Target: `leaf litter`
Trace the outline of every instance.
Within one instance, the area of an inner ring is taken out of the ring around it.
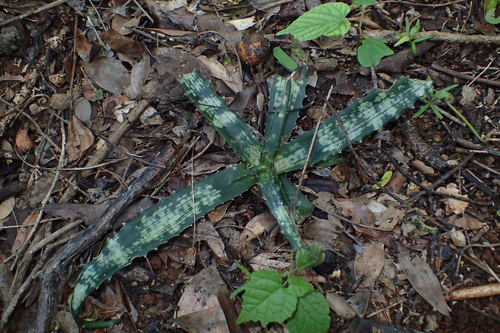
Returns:
[[[249,89],[263,101],[263,83],[270,73],[288,74],[270,57],[260,68],[239,67],[234,49],[244,35],[262,31],[274,46],[280,46],[295,57],[293,47],[305,51],[306,63],[315,63],[318,89],[325,88],[331,78],[336,78],[335,102],[341,107],[367,91],[372,83],[355,61],[355,41],[345,38],[298,43],[275,35],[314,2],[306,1],[291,5],[281,2],[250,1],[250,7],[228,9],[227,4],[216,3],[225,14],[217,16],[209,7],[185,1],[160,1],[132,2],[117,1],[93,9],[87,3],[78,9],[86,20],[77,22],[77,31],[73,31],[73,23],[62,10],[60,20],[43,33],[41,48],[58,50],[42,66],[28,67],[24,59],[2,59],[1,88],[3,98],[32,113],[37,125],[21,117],[9,124],[9,113],[4,117],[5,104],[0,104],[0,132],[28,162],[40,164],[50,170],[12,167],[14,159],[4,151],[0,159],[0,190],[14,180],[27,181],[28,191],[0,202],[0,219],[15,217],[14,207],[38,209],[54,178],[61,139],[53,114],[40,103],[29,100],[30,92],[48,93],[51,107],[67,120],[66,167],[78,167],[98,149],[106,146],[105,137],[127,121],[129,113],[141,98],[151,103],[141,118],[141,125],[132,126],[119,143],[110,149],[110,162],[116,156],[129,157],[124,163],[64,174],[64,181],[58,181],[43,218],[54,219],[55,230],[67,220],[81,219],[90,226],[108,207],[107,199],[118,197],[130,178],[168,139],[180,145],[190,135],[196,135],[195,154],[208,149],[193,162],[195,170],[177,169],[167,182],[169,190],[181,188],[199,176],[228,166],[235,161],[218,159],[208,154],[229,151],[217,134],[186,107],[182,90],[176,81],[180,75],[197,69],[214,81],[217,90],[231,100],[235,94]],[[444,315],[451,312],[442,297],[442,290],[466,284],[485,284],[496,275],[477,273],[478,268],[467,261],[457,262],[456,247],[465,248],[479,267],[497,267],[494,252],[499,237],[493,222],[498,211],[452,198],[427,195],[410,209],[385,199],[366,184],[355,163],[348,159],[343,165],[327,168],[325,172],[311,171],[324,182],[337,183],[325,192],[309,193],[310,199],[317,195],[316,210],[299,228],[309,243],[318,245],[335,259],[310,274],[326,295],[332,309],[343,319],[352,318],[358,313],[388,324],[395,318],[392,304],[401,304],[404,322],[417,329],[424,327],[410,315],[416,309],[418,315],[435,316],[441,329],[452,331],[474,320],[485,333],[490,326],[474,308],[489,312],[492,303],[485,299],[473,303],[474,309],[463,303],[449,303],[456,323],[451,323],[407,296],[406,292],[412,287],[430,304]],[[260,197],[256,193],[233,200],[231,210],[243,209],[244,213],[233,215],[226,205],[216,210],[199,226],[196,246],[181,237],[169,247],[147,256],[150,263],[143,266],[158,273],[153,283],[160,283],[159,274],[174,279],[196,280],[202,264],[224,274],[209,274],[204,279],[235,287],[242,284],[231,263],[241,260],[256,271],[265,268],[284,271],[291,261],[273,218],[264,211]],[[407,4],[386,3],[366,10],[362,23],[377,31],[387,26],[396,31],[404,16],[420,17],[426,31],[437,24],[446,30],[473,33],[494,32],[495,27],[481,22],[480,5],[459,3],[433,8]],[[436,60],[431,54],[439,51],[441,65],[467,72],[482,66],[484,76],[494,79],[485,59],[494,59],[494,48],[466,44],[462,50],[450,42],[446,47],[432,41],[418,50],[417,57],[409,50],[398,51],[375,68],[381,87],[401,73],[425,79],[411,68],[425,68]],[[386,127],[384,138],[368,138],[366,143],[401,151],[398,161],[404,168],[394,174],[385,189],[405,200],[417,191],[408,174],[429,187],[442,173],[420,161],[400,144],[407,140],[397,124]],[[466,178],[437,185],[436,191],[478,201],[491,200],[479,189],[482,181],[495,191],[499,186],[494,177],[495,159],[477,155],[473,158],[482,164],[468,164],[462,167],[479,176],[475,183]],[[476,82],[455,92],[461,110],[490,130],[492,125],[488,113],[497,103],[494,90]],[[442,154],[459,161],[461,154],[451,137],[468,135],[451,120],[443,129],[433,118],[419,119],[419,133],[425,140],[439,146]],[[138,296],[134,288],[121,290],[115,283],[114,289],[104,288],[95,303],[102,308],[119,303],[133,313]],[[184,318],[184,326],[202,332],[214,320],[227,332],[227,318],[219,305]],[[233,105],[256,128],[262,120],[262,109],[253,97],[247,97],[241,107]],[[163,296],[145,291],[150,307],[165,305],[154,310],[172,319],[174,310],[158,301]],[[423,221],[440,230],[435,236],[421,231],[410,221],[414,212],[425,215]],[[362,155],[381,177],[387,169],[387,159],[367,153]],[[297,133],[309,128],[318,113],[311,108],[300,113]],[[438,85],[451,84],[451,75],[429,70],[429,74]],[[146,311],[138,306],[132,323],[145,328]],[[168,329],[176,325],[163,318],[151,317],[151,325]],[[29,228],[16,227],[16,248],[22,243]],[[78,194],[62,199],[67,187],[78,188]],[[76,54],[74,81],[71,74],[73,42]],[[394,256],[404,275],[395,275]],[[437,11],[448,21],[433,22]],[[39,17],[29,24],[50,21],[50,17]],[[190,292],[188,287],[177,290],[176,297]],[[0,257],[5,258],[12,249],[1,248]],[[136,213],[149,207],[141,204],[133,209]],[[309,91],[308,95],[318,106],[321,102]],[[62,312],[57,316],[63,321],[69,312]],[[66,42],[58,46],[55,42],[59,37]],[[114,308],[108,315],[117,315],[119,310]],[[467,59],[460,65],[453,59]],[[427,253],[428,263],[420,258]]]

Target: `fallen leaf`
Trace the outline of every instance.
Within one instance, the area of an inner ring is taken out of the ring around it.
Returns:
[[[92,107],[90,103],[87,99],[83,98],[80,98],[75,102],[74,107],[74,115],[80,120],[84,123],[90,123],[90,121],[92,117]]]
[[[141,114],[140,119],[141,123],[146,126],[152,126],[161,125],[165,122],[164,121],[160,115],[153,106],[148,106],[145,111]]]
[[[203,55],[197,57],[208,69],[213,76],[223,81],[233,92],[237,93],[243,89],[243,83],[242,78],[239,71],[235,67],[231,66],[226,66],[226,67],[214,58],[209,58]]]
[[[196,248],[185,248],[174,245],[169,248],[158,253],[163,262],[167,265],[167,259],[169,258],[176,262],[192,267],[196,264]]]
[[[91,131],[81,123],[81,121],[74,115],[71,122],[68,127],[67,148],[68,153],[70,161],[75,161],[92,145],[94,137]]]
[[[116,52],[124,55],[131,58],[136,59],[140,59],[144,53],[144,49],[142,44],[128,37],[122,35],[118,32],[113,29],[110,29],[101,33],[101,38]]]
[[[332,292],[330,292],[325,295],[331,309],[338,315],[344,319],[350,319],[356,317],[357,315],[356,311],[349,305],[349,303],[336,293]]]
[[[372,242],[364,245],[361,253],[357,253],[354,264],[354,272],[356,279],[363,279],[359,286],[364,287],[371,288],[381,273],[384,266],[384,245],[380,243],[376,242]]]
[[[210,222],[215,223],[221,221],[224,217],[232,201],[229,201],[217,207],[206,215],[209,217]]]
[[[177,305],[178,309],[175,319],[183,328],[190,332],[198,332],[203,333],[207,332],[207,328],[210,327],[210,332],[221,333],[225,333],[229,332],[227,325],[225,316],[217,297],[217,294],[224,291],[227,292],[227,288],[215,266],[209,266],[194,276],[186,287]]]
[[[450,214],[452,213],[456,214],[460,214],[464,213],[469,204],[468,202],[462,201],[452,198],[443,198],[446,205],[446,214]],[[448,194],[462,197],[467,199],[467,195],[461,195],[457,186],[455,183],[449,183],[446,188],[442,187],[438,188],[437,190],[444,193]]]
[[[10,197],[0,203],[0,220],[2,220],[10,215],[10,214],[15,206],[16,201],[14,197]]]
[[[311,218],[310,221],[304,224],[303,229],[304,235],[306,239],[313,240],[317,244],[323,249],[334,249],[336,244],[339,232],[342,232],[336,224],[330,220],[330,215],[328,220],[315,218]]]
[[[81,36],[77,36],[76,39],[75,45],[75,49],[77,53],[82,60],[87,63],[90,62],[93,56],[97,51],[97,46],[89,41],[88,40],[87,38]]]
[[[24,153],[35,147],[35,144],[31,138],[28,133],[28,129],[27,128],[23,128],[19,130],[18,130],[16,134],[15,141],[15,147],[20,153]]]
[[[222,260],[226,263],[228,262],[228,258],[225,250],[225,246],[222,240],[211,222],[204,219],[196,223],[196,241],[200,241],[204,240],[210,248],[216,257]]]
[[[71,99],[69,94],[67,93],[63,93],[65,94],[55,94],[50,97],[50,106],[55,109],[58,110],[63,110],[69,108],[70,106]]]
[[[79,333],[79,328],[70,312],[63,310],[59,310],[56,315],[56,321],[58,324],[61,330],[66,333]]]
[[[261,237],[265,232],[269,232],[277,225],[276,221],[272,215],[268,213],[264,213],[255,216],[249,221],[247,223],[244,230],[240,235],[240,246],[247,244],[253,239]]]
[[[228,23],[234,26],[237,30],[242,31],[240,30],[245,30],[255,25],[255,17],[253,16],[245,18],[232,20],[228,21]]]
[[[461,247],[463,247],[467,245],[467,242],[464,233],[460,230],[452,229],[449,234],[454,245]]]
[[[392,231],[397,224],[401,221],[405,214],[403,210],[398,209],[393,206],[387,206],[387,210],[383,211],[380,215],[376,217],[376,221],[375,224],[377,228],[385,231]]]
[[[284,254],[270,253],[261,253],[250,260],[249,263],[253,270],[254,271],[258,271],[266,269],[270,270],[285,271],[290,267],[291,257]]]
[[[469,215],[465,215],[461,217],[456,219],[452,218],[450,218],[449,223],[457,227],[460,227],[465,229],[466,230],[478,230],[487,225],[487,224]]]
[[[11,253],[17,253],[18,250],[22,247],[26,240],[29,234],[32,227],[31,226],[27,226],[26,225],[28,225],[34,224],[38,216],[39,212],[37,211],[33,211],[23,220],[22,225],[26,226],[26,227],[19,227],[17,230],[16,237],[13,244],[11,251]]]
[[[150,61],[149,56],[145,55],[141,61],[134,65],[131,71],[130,82],[130,86],[126,89],[127,95],[130,99],[135,99],[140,96],[141,96],[146,78],[149,72],[150,68]]]
[[[431,305],[438,311],[444,315],[449,316],[450,309],[447,304],[443,295],[441,284],[428,264],[418,256],[412,259],[409,250],[399,245],[398,261],[401,269],[417,292]]]
[[[114,94],[121,94],[130,82],[130,76],[129,72],[120,61],[110,58],[100,58],[89,63],[83,64],[83,67],[88,76],[98,85],[102,88]]]
[[[71,220],[82,219],[86,225],[91,225],[95,223],[102,215],[109,205],[108,203],[96,204],[67,203],[66,203],[50,203],[45,206],[44,211],[54,217],[60,217]]]

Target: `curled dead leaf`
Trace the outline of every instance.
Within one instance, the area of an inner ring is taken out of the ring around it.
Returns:
[[[460,214],[464,213],[469,204],[468,202],[462,201],[452,198],[443,198],[446,206],[446,214],[450,214],[452,213],[456,214]],[[449,183],[446,188],[442,187],[438,188],[438,191],[448,194],[465,198],[468,198],[467,195],[462,195],[459,190],[456,184],[452,183]]]
[[[68,127],[67,148],[70,162],[76,160],[93,144],[93,135],[91,131],[86,127],[82,123],[76,116],[73,116],[71,121]]]
[[[24,128],[17,131],[15,139],[15,147],[20,153],[24,153],[35,147],[35,143],[34,142],[29,135],[28,130],[27,128]]]

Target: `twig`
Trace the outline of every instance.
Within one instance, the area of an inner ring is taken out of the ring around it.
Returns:
[[[107,233],[118,216],[145,191],[153,184],[152,180],[164,169],[153,167],[148,167],[134,183],[129,186],[128,190],[120,195],[98,220],[98,222],[82,232],[51,258],[39,275],[42,280],[42,288],[39,296],[37,316],[35,326],[30,332],[36,333],[43,332],[47,332],[53,319],[53,314],[60,300],[60,293],[57,293],[61,288],[69,277],[66,272],[73,259],[80,255]],[[160,155],[153,162],[159,165],[166,164],[173,169],[175,161],[171,158],[175,149],[169,148],[161,151]]]
[[[55,167],[54,168],[50,167],[45,167],[38,165],[31,164],[16,152],[18,158],[25,164],[30,167],[34,169],[53,171],[81,171],[90,170],[106,166],[124,161],[130,158],[131,157],[125,157],[106,162],[95,165],[93,165],[82,167],[61,168]]]
[[[327,106],[328,100],[330,99],[332,91],[333,91],[334,85],[331,85],[324,103],[319,116],[313,135],[306,158],[304,165],[301,171],[299,182],[296,190],[294,196],[291,207],[290,208],[292,212],[295,208],[297,203],[298,197],[298,192],[299,192],[305,175],[315,142],[320,125]]]
[[[453,43],[458,43],[465,44],[469,43],[492,44],[500,45],[500,34],[492,35],[469,35],[436,31],[424,31],[426,32],[421,32],[416,35],[415,38],[418,38],[430,35],[433,35],[432,41],[437,41]],[[366,35],[371,38],[378,38],[386,40],[390,43],[394,43],[400,39],[396,31],[386,30],[374,30],[372,31],[365,31]]]
[[[493,60],[491,60],[485,68],[466,86],[470,87],[476,80],[482,76],[486,70],[490,67],[493,62]]]
[[[12,270],[17,264],[24,254],[37,230],[43,214],[44,207],[48,202],[50,198],[61,173],[60,171],[56,171],[51,185],[45,197],[42,201],[41,205],[35,224],[32,228],[30,232],[19,251],[17,252],[16,257],[11,267]],[[61,123],[61,151],[59,159],[58,167],[61,168],[64,166],[65,160],[66,138],[66,133],[64,129],[64,125]],[[16,279],[23,278],[22,276],[16,276]]]
[[[489,85],[500,88],[500,81],[485,79],[477,77],[477,78],[474,77],[470,75],[461,73],[441,66],[436,64],[431,64],[431,68],[436,70],[447,74],[452,76],[466,80],[474,80],[480,83],[488,84]]]
[[[0,28],[9,24],[13,23],[31,16],[53,8],[62,4],[66,3],[68,0],[58,0],[51,3],[45,5],[33,11],[29,10],[26,12],[22,14],[12,18],[6,20],[2,22],[0,22]]]

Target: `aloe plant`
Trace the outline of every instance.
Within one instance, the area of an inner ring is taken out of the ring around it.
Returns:
[[[298,116],[298,112],[289,112],[301,107],[306,87],[305,69],[302,69],[298,79],[274,76],[268,82],[270,98],[268,108],[277,111],[268,114],[263,146],[254,134],[254,130],[233,113],[197,71],[183,76],[180,81],[187,95],[211,124],[242,159],[241,163],[218,172],[162,200],[135,219],[125,224],[122,229],[108,240],[100,255],[85,266],[75,285],[71,301],[72,314],[78,323],[87,327],[106,327],[115,321],[87,322],[79,319],[78,314],[81,305],[87,296],[117,271],[130,263],[133,258],[144,256],[178,234],[215,207],[241,194],[254,185],[258,185],[267,204],[295,252],[304,247],[297,226],[312,210],[312,205],[303,194],[296,196],[296,188],[286,176],[288,172],[302,169],[308,159],[308,166],[317,165],[342,151],[347,143],[334,118],[325,121],[320,127],[309,160],[307,156],[313,137],[313,131],[307,132],[292,141],[288,141]],[[388,91],[376,90],[341,111],[340,115],[351,142],[358,142],[367,135],[377,130],[387,122],[395,118],[404,110],[412,106],[416,99],[426,95],[433,85],[429,82],[402,78]]]

